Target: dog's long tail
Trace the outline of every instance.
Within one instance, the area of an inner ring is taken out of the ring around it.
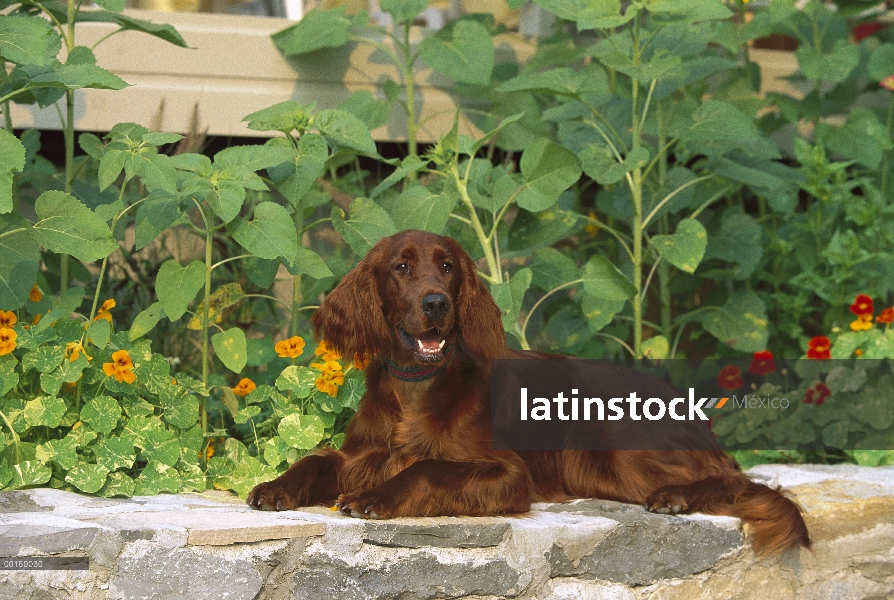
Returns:
[[[783,494],[779,488],[774,489],[758,483],[749,482],[736,496],[728,514],[739,518],[749,524],[753,538],[755,552],[759,554],[773,554],[800,546],[809,549],[811,544],[807,528],[797,504]]]

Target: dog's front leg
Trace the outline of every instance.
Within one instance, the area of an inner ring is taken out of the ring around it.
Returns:
[[[469,515],[476,516],[527,512],[531,508],[532,482],[528,471],[520,461],[504,460],[487,460],[467,462],[428,459],[416,462],[389,479],[369,489],[341,494],[335,504],[346,515],[362,518],[383,519],[396,517]]]

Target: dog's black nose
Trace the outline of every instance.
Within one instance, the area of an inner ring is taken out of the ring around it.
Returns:
[[[441,319],[445,317],[450,307],[450,302],[447,296],[443,294],[429,294],[424,297],[421,302],[421,311],[428,317],[434,319]]]

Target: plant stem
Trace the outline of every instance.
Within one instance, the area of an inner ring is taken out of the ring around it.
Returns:
[[[467,186],[468,180],[460,177],[457,164],[451,165],[451,173],[457,186],[462,202],[469,212],[470,221],[486,260],[489,272],[489,281],[494,284],[499,284],[503,282],[502,273],[488,238],[478,217],[477,212],[468,193]],[[469,165],[471,168],[471,161],[475,159],[470,159]],[[466,177],[468,177],[469,168]]]
[[[299,272],[298,274],[293,275],[293,286],[290,327],[289,332],[290,337],[298,335],[300,308],[302,300],[301,281],[302,277]],[[293,215],[293,220],[296,232],[298,233],[299,238],[303,238],[302,232],[303,230],[303,216],[300,207],[295,207]]]

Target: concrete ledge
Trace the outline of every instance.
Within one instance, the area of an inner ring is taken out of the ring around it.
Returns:
[[[894,467],[762,466],[749,472],[754,478],[785,486],[804,508],[815,544],[814,552],[802,552],[761,560],[755,559],[736,519],[698,515],[674,517],[649,514],[640,507],[598,500],[538,505],[527,515],[504,518],[430,518],[365,521],[350,519],[323,508],[277,513],[252,512],[235,497],[219,492],[141,497],[125,500],[93,498],[49,488],[0,493],[0,556],[88,556],[89,571],[0,571],[0,598],[171,599],[237,598],[242,599],[516,598],[546,600],[597,599],[878,599],[894,597]]]

